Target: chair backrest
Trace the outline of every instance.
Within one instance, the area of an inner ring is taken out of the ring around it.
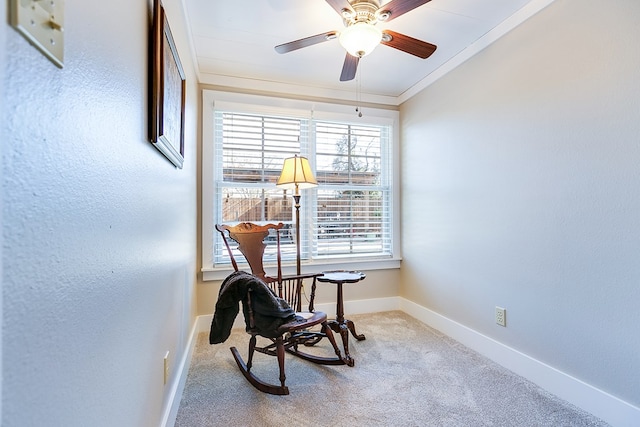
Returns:
[[[215,227],[221,234],[225,245],[229,254],[234,270],[239,271],[238,266],[227,238],[227,235],[238,244],[238,249],[245,258],[251,269],[251,273],[268,283],[276,282],[280,282],[282,278],[282,273],[280,247],[280,230],[284,227],[284,223],[260,225],[248,222],[243,222],[233,226],[225,225],[216,225]],[[277,256],[277,277],[267,276],[264,270],[263,259],[266,246],[264,239],[270,234],[270,230],[275,231]]]
[[[309,273],[297,275],[282,276],[281,246],[280,231],[284,228],[284,223],[260,225],[248,222],[243,222],[233,226],[221,224],[214,227],[220,232],[235,271],[240,271],[232,249],[229,244],[229,238],[238,244],[238,249],[245,258],[251,269],[251,273],[264,281],[275,292],[277,296],[287,301],[291,307],[298,312],[302,312],[303,286],[303,280],[312,280],[310,295],[304,294],[308,302],[308,311],[313,313],[317,277],[323,273]],[[277,261],[277,276],[267,276],[264,270],[263,259],[266,247],[265,239],[269,236],[271,232],[275,232]]]

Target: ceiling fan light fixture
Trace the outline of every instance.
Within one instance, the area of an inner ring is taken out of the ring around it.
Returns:
[[[370,23],[364,22],[356,22],[343,30],[339,36],[339,42],[350,55],[357,57],[363,57],[372,52],[382,39],[382,31]]]

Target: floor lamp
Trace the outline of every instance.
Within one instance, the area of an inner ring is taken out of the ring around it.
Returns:
[[[301,275],[300,227],[300,194],[299,190],[317,186],[317,182],[311,169],[311,167],[307,158],[296,155],[293,157],[285,158],[281,174],[277,181],[276,185],[284,189],[295,189],[293,197],[295,202],[296,230],[296,274]]]

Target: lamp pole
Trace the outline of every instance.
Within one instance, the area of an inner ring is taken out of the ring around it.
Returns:
[[[299,275],[301,274],[301,260],[300,237],[300,211],[299,213],[300,205],[300,200],[299,187],[297,183],[295,185],[295,193],[293,197],[295,202],[296,218],[295,217],[296,223],[296,274]]]
[[[307,158],[294,155],[296,156],[285,159],[280,176],[277,181],[276,185],[286,189],[294,189],[295,192],[293,196],[295,204],[296,248],[296,274],[301,275],[301,260],[300,227],[300,187],[301,189],[317,186],[317,182],[314,176]]]

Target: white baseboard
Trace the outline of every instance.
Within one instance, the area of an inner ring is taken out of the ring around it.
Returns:
[[[209,332],[211,327],[211,323],[213,319],[213,313],[208,315],[202,315],[197,317],[196,324],[197,329],[198,333]],[[240,325],[241,317],[240,315],[236,318],[236,322],[234,324],[234,328],[237,327],[244,326],[244,322],[242,320],[242,325]]]
[[[631,427],[640,425],[640,409],[626,402],[533,358],[424,307],[405,299],[401,298],[400,309],[406,313],[483,355],[564,400],[590,413],[615,427]]]
[[[400,297],[389,297],[387,298],[382,298],[348,301],[344,301],[344,310],[346,314],[362,314],[386,311],[401,310],[401,301]],[[332,303],[326,303],[318,304],[315,306],[315,310],[325,312],[330,318],[336,316],[336,302]]]
[[[199,317],[198,317],[191,330],[185,351],[175,371],[180,373],[173,379],[167,405],[163,409],[162,419],[160,427],[173,427],[175,423],[176,418],[188,375],[188,372],[196,342],[199,329]]]
[[[362,314],[386,311],[399,310],[404,312],[472,349],[519,375],[531,381],[551,393],[590,413],[615,427],[634,427],[640,425],[640,408],[634,406],[518,351],[424,307],[400,297],[383,298],[351,301],[345,301],[344,305],[346,314]],[[187,348],[180,364],[180,378],[176,380],[169,408],[165,408],[162,427],[170,427],[174,425],[197,336],[201,332],[209,332],[213,314],[198,316],[192,330]],[[316,306],[316,310],[326,312],[329,317],[334,317],[336,310],[335,303],[323,303]],[[240,314],[233,326],[244,328],[244,322]]]
[[[383,298],[349,301],[344,302],[345,313],[352,314],[362,314],[386,311],[400,310],[401,301],[399,297],[390,297],[388,298]],[[198,316],[196,323],[197,332],[209,332],[211,324],[213,318],[213,314]],[[336,303],[322,303],[315,306],[315,310],[325,312],[329,318],[336,316]],[[244,328],[245,326],[241,311],[234,320],[233,328]]]

